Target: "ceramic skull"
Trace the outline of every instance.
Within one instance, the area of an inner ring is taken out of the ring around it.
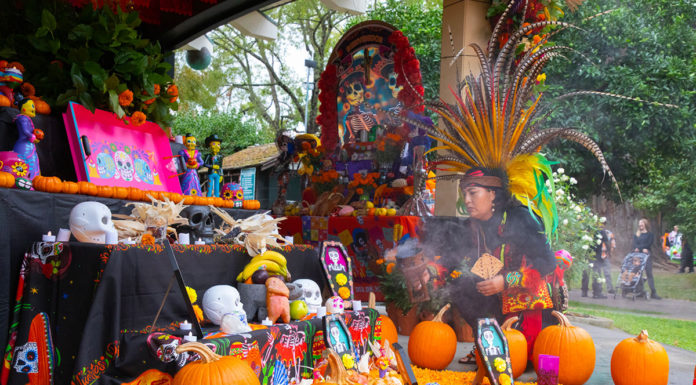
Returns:
[[[291,283],[293,284],[294,289],[298,291],[299,295],[298,299],[303,300],[307,305],[309,313],[317,313],[318,308],[322,306],[322,298],[321,291],[317,283],[312,280],[308,279],[299,279]]]
[[[217,285],[208,289],[203,296],[202,307],[207,318],[217,325],[220,325],[225,314],[239,315],[243,315],[246,322],[246,314],[243,308],[239,293],[236,288],[228,285]]]
[[[199,239],[207,243],[212,243],[214,235],[214,218],[209,207],[201,206],[190,206],[181,211],[180,216],[189,220],[188,224],[179,226],[179,231],[188,232],[192,233],[195,241]]]
[[[107,206],[99,202],[90,201],[80,203],[74,207],[71,212],[69,221],[70,225],[70,230],[77,240],[81,242],[104,244],[106,240],[106,233],[116,232],[112,219],[111,212]]]
[[[344,301],[338,296],[333,296],[326,300],[325,305],[327,314],[344,314]]]
[[[132,181],[134,174],[134,169],[132,160],[130,156],[126,152],[122,151],[117,151],[114,156],[114,159],[116,163],[116,167],[119,173],[121,178],[125,181]]]

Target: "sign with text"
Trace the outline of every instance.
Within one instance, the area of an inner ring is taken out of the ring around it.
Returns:
[[[250,200],[255,199],[255,188],[256,168],[246,168],[241,170],[240,177],[240,184],[242,188],[243,192],[244,199]]]

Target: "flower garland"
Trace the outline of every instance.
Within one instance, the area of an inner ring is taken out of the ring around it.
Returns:
[[[397,85],[403,87],[398,95],[398,99],[402,102],[405,107],[404,113],[410,110],[418,114],[423,113],[424,109],[423,101],[424,90],[420,68],[420,63],[415,54],[415,50],[411,46],[407,37],[401,31],[397,30],[392,33],[388,39],[396,48],[394,55],[394,67],[397,74]]]
[[[371,191],[377,188],[376,180],[380,177],[380,173],[369,173],[364,176],[359,173],[355,173],[353,176],[354,179],[348,184],[349,188],[355,188],[356,193],[360,195]]]
[[[337,74],[337,68],[334,64],[329,64],[321,75],[320,79],[318,83],[319,93],[318,98],[320,103],[319,110],[319,114],[316,119],[317,124],[321,127],[321,135],[322,145],[329,154],[334,151],[338,143],[338,123],[337,100],[338,79]]]

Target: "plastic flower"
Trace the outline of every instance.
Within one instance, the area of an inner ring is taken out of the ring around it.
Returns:
[[[128,106],[132,103],[133,99],[133,92],[127,89],[126,90],[119,94],[118,98],[120,106]]]
[[[24,177],[27,173],[28,171],[26,167],[24,167],[22,163],[16,162],[18,163],[14,163],[11,167],[12,171],[17,175],[21,177]]]
[[[137,111],[132,114],[130,122],[135,126],[139,126],[145,123],[147,118],[145,114],[141,111]]]

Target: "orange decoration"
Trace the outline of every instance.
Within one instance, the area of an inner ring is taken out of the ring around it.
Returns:
[[[129,187],[128,190],[128,195],[127,199],[134,201],[138,201],[142,200],[143,196],[144,196],[143,191],[138,188],[134,187]]]
[[[1,172],[0,170],[0,187],[13,188],[15,185],[15,178],[13,174],[6,172]]]
[[[416,325],[410,335],[408,345],[408,354],[413,364],[421,367],[430,369],[441,370],[447,367],[453,359],[456,352],[457,342],[457,338],[453,329],[448,325],[442,321],[442,317],[451,305],[447,304],[440,310],[432,321],[423,321]]]
[[[184,204],[187,205],[195,205],[196,203],[196,197],[194,196],[189,195],[185,195],[183,196],[184,200]]]
[[[105,198],[110,198],[113,196],[114,190],[115,189],[110,186],[97,186],[97,196]]]
[[[79,193],[83,195],[88,195],[95,196],[98,194],[98,190],[96,185],[92,183],[84,181],[79,181],[81,182],[78,182],[79,189]]]
[[[208,200],[207,197],[197,196],[195,196],[194,199],[194,204],[196,205],[200,205],[204,206],[208,204]]]
[[[118,199],[127,199],[129,195],[129,188],[125,187],[118,186],[113,188],[114,192],[113,194],[113,198]]]
[[[517,378],[526,370],[528,358],[528,348],[525,336],[518,330],[512,328],[512,324],[518,321],[519,317],[511,317],[502,324],[501,328],[507,340],[510,353],[511,364],[512,368],[513,378]]]
[[[147,198],[147,195],[149,195],[153,198],[157,200],[162,200],[161,192],[159,191],[154,191],[150,190],[146,192],[146,198],[149,203],[150,199],[151,198]]]
[[[59,177],[47,177],[39,175],[32,180],[32,184],[34,188],[39,191],[49,192],[54,193],[58,193],[62,192],[63,184]]]
[[[76,182],[68,181],[64,181],[63,183],[63,187],[62,192],[66,194],[77,194],[79,191],[79,187],[77,183]]]
[[[178,204],[180,202],[184,199],[183,198],[182,194],[176,193],[170,193],[169,199],[173,202]]]

